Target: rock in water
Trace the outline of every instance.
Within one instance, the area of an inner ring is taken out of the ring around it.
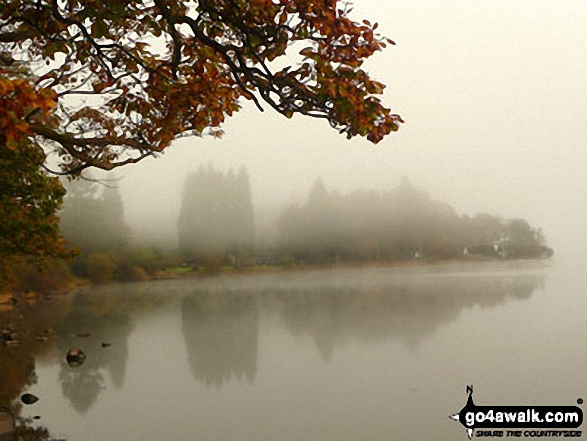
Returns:
[[[0,330],[0,339],[6,342],[11,341],[13,341],[15,338],[15,332],[11,329],[8,328]]]
[[[29,393],[26,393],[21,396],[21,400],[23,403],[28,405],[36,403],[39,399],[38,397],[34,395]]]
[[[70,367],[77,367],[83,364],[86,358],[86,355],[78,348],[71,348],[66,357],[66,360]]]

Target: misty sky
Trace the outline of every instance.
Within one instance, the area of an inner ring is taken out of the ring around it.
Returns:
[[[118,170],[128,221],[140,237],[162,229],[175,229],[183,182],[188,172],[210,161],[219,168],[246,166],[250,174],[255,207],[262,220],[291,202],[303,202],[315,178],[321,175],[328,188],[346,191],[358,188],[387,189],[396,186],[403,175],[438,199],[448,202],[460,213],[488,212],[506,217],[525,217],[532,224],[542,228],[558,255],[584,247],[587,239],[586,177],[587,101],[587,3],[583,0],[544,1],[540,0],[409,1],[383,0],[356,0],[353,17],[379,22],[379,30],[398,43],[375,56],[367,65],[368,72],[388,86],[382,99],[407,121],[403,128],[374,147],[364,139],[347,140],[329,127],[328,122],[299,117],[289,120],[268,109],[263,114],[247,104],[243,110],[225,123],[223,140],[192,138],[179,140],[158,159],[152,159]]]

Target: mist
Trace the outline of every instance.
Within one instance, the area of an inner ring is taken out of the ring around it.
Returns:
[[[292,204],[303,204],[315,180],[320,176],[328,189],[347,194],[359,189],[385,191],[395,188],[404,176],[435,198],[452,206],[460,214],[490,213],[506,218],[525,218],[534,226],[541,227],[558,256],[580,252],[587,236],[586,207],[580,203],[587,195],[585,176],[587,157],[582,150],[587,128],[580,120],[587,111],[587,86],[584,81],[584,55],[587,51],[586,4],[577,0],[555,4],[544,1],[498,2],[383,2],[357,0],[353,14],[379,22],[381,32],[398,43],[371,59],[366,69],[387,85],[383,99],[407,122],[401,129],[374,147],[366,139],[347,140],[322,121],[296,117],[289,120],[267,109],[263,114],[248,103],[243,103],[243,110],[225,122],[223,139],[182,138],[158,158],[151,158],[120,171],[122,178],[118,183],[124,202],[126,220],[138,242],[159,237],[177,247],[177,225],[183,185],[188,174],[210,163],[224,172],[244,166],[249,172],[258,240],[271,241],[275,234],[275,223],[283,209]]]
[[[395,42],[361,66],[377,81],[387,85],[381,101],[406,122],[375,146],[364,138],[345,139],[324,120],[296,115],[289,119],[266,107],[263,113],[249,100],[223,124],[223,137],[181,137],[155,156],[106,172],[85,168],[82,179],[63,179],[67,191],[57,214],[67,261],[54,259],[39,273],[40,263],[15,260],[7,287],[0,290],[0,439],[12,435],[15,427],[60,438],[89,440],[117,439],[368,440],[466,439],[462,426],[446,417],[473,404],[469,385],[474,385],[477,410],[509,406],[566,409],[583,404],[587,337],[586,254],[587,232],[587,155],[585,151],[587,103],[587,1],[531,0],[424,1],[355,0],[351,18],[379,23],[377,30]],[[146,20],[180,23],[162,2],[144,4]],[[110,12],[125,24],[124,6],[108,1],[95,27],[102,35]],[[30,33],[6,22],[5,35]],[[54,10],[76,18],[78,6]],[[58,169],[56,154],[51,154],[47,164]],[[240,21],[237,1],[232,19]],[[43,244],[32,243],[43,258]],[[69,363],[74,353],[82,362]],[[262,47],[248,43],[253,52]]]

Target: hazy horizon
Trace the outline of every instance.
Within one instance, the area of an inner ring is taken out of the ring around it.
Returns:
[[[488,1],[431,3],[419,1],[406,4],[357,0],[353,17],[378,22],[380,31],[397,43],[371,59],[366,68],[374,77],[388,85],[382,100],[407,121],[401,130],[374,146],[364,139],[347,140],[322,121],[299,117],[289,120],[267,108],[263,114],[246,102],[242,111],[226,121],[222,140],[181,138],[160,157],[118,170],[127,219],[138,238],[162,229],[175,228],[183,184],[188,173],[210,162],[220,169],[248,167],[256,215],[261,227],[290,202],[303,203],[316,177],[322,177],[328,189],[347,192],[357,189],[387,190],[397,185],[403,176],[438,199],[452,205],[460,215],[486,212],[507,218],[524,217],[534,226],[542,227],[548,241],[558,255],[581,250],[587,231],[584,221],[587,211],[580,203],[587,195],[585,176],[587,157],[582,151],[582,140],[587,138],[587,128],[578,121],[587,109],[587,86],[584,81],[583,54],[587,53],[587,30],[581,20],[587,12],[587,5],[576,0],[556,5],[541,1],[496,4]]]

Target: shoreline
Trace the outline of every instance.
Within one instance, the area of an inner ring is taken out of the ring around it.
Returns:
[[[539,258],[509,259],[449,259],[427,260],[411,260],[376,262],[346,262],[322,264],[311,264],[280,266],[263,265],[258,267],[251,267],[224,269],[211,273],[194,270],[180,274],[173,274],[153,276],[145,281],[188,279],[192,278],[196,279],[203,278],[225,277],[262,274],[304,272],[309,271],[332,270],[367,269],[405,268],[431,267],[455,264],[471,265],[489,263],[502,263],[504,264],[514,262],[518,263],[527,262],[551,262],[550,258]]]
[[[81,288],[119,283],[134,283],[158,281],[188,279],[198,279],[225,278],[237,276],[251,276],[281,273],[286,274],[301,272],[335,270],[402,268],[408,269],[446,266],[453,265],[475,265],[493,263],[524,263],[552,262],[551,258],[538,258],[512,259],[453,259],[419,260],[386,261],[374,262],[344,262],[336,263],[277,265],[264,265],[252,267],[232,268],[224,268],[216,272],[209,272],[194,270],[178,273],[172,271],[159,273],[139,281],[124,281],[114,280],[96,283],[87,279],[77,278],[63,286],[53,290],[44,292],[15,292],[5,291],[0,293],[0,312],[10,309],[17,302],[30,300],[42,297],[46,299],[62,297],[73,293]]]

